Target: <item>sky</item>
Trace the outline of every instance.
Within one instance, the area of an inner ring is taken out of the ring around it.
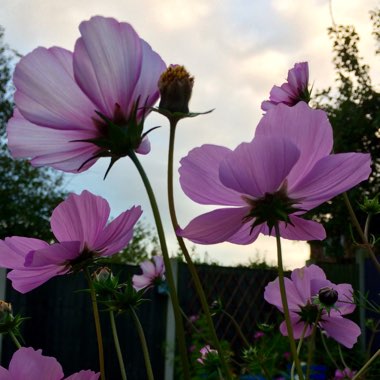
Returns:
[[[256,126],[262,115],[260,105],[268,96],[273,84],[281,85],[285,81],[288,69],[297,62],[309,61],[311,83],[317,90],[334,85],[331,42],[327,35],[327,28],[332,25],[329,0],[107,0],[68,0],[64,2],[52,0],[1,0],[0,23],[5,29],[5,42],[22,54],[26,54],[39,46],[59,46],[72,50],[79,35],[78,24],[94,15],[108,16],[131,23],[135,29],[162,57],[167,64],[174,63],[183,64],[196,79],[189,110],[196,112],[216,109],[210,114],[182,121],[178,127],[175,151],[175,194],[178,217],[181,226],[185,226],[192,218],[213,208],[196,204],[186,197],[178,184],[178,162],[192,148],[208,143],[227,146],[232,149],[242,142],[251,140]],[[140,204],[144,210],[143,222],[153,227],[154,222],[141,180],[129,159],[125,158],[116,163],[105,182],[103,176],[109,163],[108,159],[99,160],[91,169],[81,174],[65,176],[65,189],[78,193],[86,189],[109,200],[114,217],[134,205]],[[167,120],[160,115],[151,114],[146,121],[145,128],[162,126],[150,135],[152,150],[149,155],[140,157],[155,190],[163,220],[170,251],[174,253],[177,249],[175,236],[171,229],[166,197],[166,171],[168,136]],[[380,0],[332,0],[331,7],[336,24],[353,24],[362,38],[359,45],[361,55],[371,68],[371,75],[376,86],[380,86],[380,69],[374,53],[375,43],[371,35],[370,10],[380,6]],[[264,259],[269,263],[276,263],[276,247],[274,239],[262,236],[253,245],[241,246],[226,243],[210,246],[196,246],[196,251],[201,258],[207,253],[208,258],[224,265],[244,264],[251,260]],[[309,248],[306,243],[283,240],[284,265],[289,269],[303,266],[309,255]]]

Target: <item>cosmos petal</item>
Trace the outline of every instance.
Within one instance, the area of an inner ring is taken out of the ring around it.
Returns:
[[[290,107],[280,104],[270,110],[263,116],[256,129],[255,136],[275,136],[289,139],[297,146],[300,151],[300,159],[294,167],[288,177],[288,181],[289,187],[294,186],[297,182],[301,178],[312,169],[317,161],[330,154],[333,144],[332,128],[324,111],[311,109],[305,102],[299,102],[294,107]]]
[[[31,122],[43,126],[61,130],[72,129],[87,130],[95,129],[91,118],[96,116],[94,105],[81,90],[74,80],[72,65],[72,53],[64,49],[56,47],[48,49],[40,47],[23,57],[17,65],[14,74],[14,82],[16,87],[15,102],[22,115]]]
[[[86,242],[87,248],[92,249],[95,242],[99,235],[105,227],[110,213],[109,203],[104,198],[95,195],[85,190],[80,195],[74,194],[70,194],[68,198],[54,209],[51,219],[51,228],[58,241],[77,241]]]
[[[13,116],[8,123],[7,129],[8,145],[13,157],[18,158],[32,158],[31,164],[38,167],[47,165],[66,172],[73,172],[84,171],[94,164],[96,160],[89,160],[99,152],[99,148],[93,144],[79,141],[94,138],[98,135],[95,130],[59,130],[45,127],[30,123],[16,109]],[[87,161],[86,165],[81,165]]]
[[[32,380],[58,380],[62,379],[64,375],[61,366],[54,357],[43,356],[41,350],[35,350],[32,348],[23,348],[18,349],[14,354],[9,365],[9,371],[12,375],[12,379],[17,380],[25,379]]]
[[[299,181],[295,187],[289,186],[289,196],[294,199],[301,199],[299,204],[302,209],[309,210],[317,206],[343,192],[353,187],[368,178],[371,172],[371,159],[369,154],[357,153],[343,153],[341,154],[336,154],[325,157],[316,163],[313,169],[303,178]]]
[[[82,22],[79,27],[82,36],[76,42],[74,53],[74,74],[76,81],[89,98],[97,105],[99,112],[112,119],[115,109],[115,104],[119,105],[123,111],[131,109],[133,91],[140,76],[142,64],[142,51],[141,40],[130,24],[117,22],[115,19],[96,16],[87,21]]]
[[[53,277],[67,273],[70,270],[54,265],[51,265],[43,267],[30,267],[23,269],[15,269],[8,273],[7,278],[11,280],[13,288],[23,294],[28,292],[36,288],[46,282]]]
[[[117,253],[127,246],[133,235],[133,228],[140,217],[142,213],[141,207],[133,207],[129,210],[124,212],[108,224],[103,231],[101,231],[93,245],[93,249],[98,252],[101,252],[101,256],[108,256]]]
[[[3,240],[0,240],[0,267],[12,269],[24,267],[25,258],[29,252],[39,249],[45,248],[49,246],[48,243],[38,239],[24,237],[14,236],[12,237],[8,237]]]
[[[224,208],[215,210],[199,216],[194,219],[182,230],[177,231],[177,235],[187,238],[195,243],[208,244],[216,244],[227,240],[237,232],[243,225],[243,220],[249,210],[248,208],[243,207],[241,208]]]
[[[67,380],[98,380],[100,376],[100,373],[96,373],[92,371],[88,370],[83,370],[70,376],[64,379]]]
[[[283,138],[259,136],[249,143],[242,143],[230,154],[221,162],[219,172],[220,180],[223,185],[241,194],[245,194],[253,198],[261,198],[267,193],[272,193],[278,190],[290,171],[299,159],[299,149],[291,142]]]
[[[326,319],[323,323],[323,328],[331,338],[335,339],[338,342],[348,348],[352,348],[356,342],[361,333],[360,327],[355,323],[349,319],[337,316],[332,316]]]
[[[180,183],[182,188],[186,195],[194,201],[201,204],[223,205],[240,206],[246,203],[241,199],[241,195],[235,191],[225,187],[220,181],[219,176],[219,169],[220,163],[225,157],[231,153],[231,150],[225,147],[208,144],[191,150],[186,157],[182,158],[180,162],[181,166],[179,170],[180,176]]]
[[[326,232],[322,224],[314,221],[301,218],[294,215],[289,215],[291,223],[279,222],[280,236],[285,239],[294,240],[304,241],[317,240],[324,240],[326,237]],[[272,230],[270,235],[274,236],[274,230]],[[270,234],[264,232],[264,234]]]
[[[34,267],[43,267],[53,265],[64,268],[68,262],[75,259],[79,257],[83,248],[81,242],[75,241],[70,241],[68,242],[56,243],[44,248],[33,251],[28,254],[25,259],[25,268]]]

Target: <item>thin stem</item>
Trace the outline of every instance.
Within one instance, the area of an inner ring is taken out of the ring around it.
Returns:
[[[138,317],[133,307],[130,307],[130,309],[131,315],[138,333],[143,352],[144,357],[148,380],[154,380],[154,378],[148,350],[147,343],[146,341],[144,332]]]
[[[339,368],[338,364],[337,363],[334,359],[329,349],[324,336],[322,330],[321,332],[321,339],[326,352],[329,358],[333,364],[334,364],[335,368]]]
[[[122,354],[118,337],[117,329],[114,314],[115,313],[111,310],[109,313],[110,320],[111,324],[111,328],[113,336],[115,347],[116,352],[120,368],[121,376],[122,376],[122,380],[127,380],[127,377],[123,358]]]
[[[102,335],[101,328],[99,312],[96,297],[96,293],[91,277],[87,268],[84,269],[84,274],[89,286],[90,293],[92,304],[93,314],[95,325],[97,338],[98,348],[99,360],[99,364],[101,376],[101,380],[105,380],[104,354]]]
[[[306,330],[308,326],[305,322],[303,329],[300,339],[297,346],[297,356],[299,357],[300,350],[301,350],[304,338],[305,332],[306,334]],[[291,369],[291,377],[293,380],[294,376],[295,366],[295,362],[293,361]]]
[[[151,206],[155,221],[165,266],[165,274],[171,296],[176,328],[176,333],[182,366],[184,376],[185,380],[190,380],[190,372],[187,354],[183,322],[182,318],[172,270],[163,227],[156,199],[148,178],[134,151],[130,150],[129,156],[135,165],[141,177],[147,192]]]
[[[358,233],[359,234],[364,246],[367,250],[378,272],[380,273],[380,264],[378,260],[377,259],[372,247],[367,238],[361,227],[359,222],[351,205],[350,201],[346,192],[343,195],[345,204],[349,212],[352,222],[356,229]]]
[[[296,369],[300,380],[304,379],[303,373],[297,353],[290,316],[285,287],[284,275],[282,259],[282,253],[280,235],[279,226],[277,222],[274,226],[275,230],[277,250],[279,285],[283,309],[290,347],[293,359],[295,363]]]
[[[366,238],[368,242],[369,233],[369,229],[372,217],[372,215],[373,214],[369,213],[366,219],[364,230],[364,235]]]
[[[380,355],[380,348],[367,362],[356,374],[353,378],[352,380],[356,380],[360,378],[360,377],[369,367],[376,358],[376,357]]]
[[[310,379],[310,375],[311,365],[314,353],[315,344],[315,340],[316,330],[318,326],[319,321],[321,317],[322,312],[321,308],[318,313],[315,321],[313,325],[312,331],[310,337],[308,348],[308,356],[306,372],[306,379]]]
[[[370,356],[372,346],[377,333],[380,332],[380,330],[378,330],[378,328],[380,325],[380,320],[378,320],[375,326],[372,330],[370,340],[369,340],[366,354],[366,358],[367,360]]]
[[[16,336],[12,331],[9,331],[9,334],[12,340],[17,348],[20,349],[22,346]]]
[[[231,373],[225,358],[223,354],[223,350],[217,335],[212,318],[206,296],[196,269],[182,237],[176,234],[177,240],[188,266],[188,268],[192,277],[196,291],[202,307],[215,349],[219,352],[221,360],[222,367],[228,379],[231,379]],[[173,165],[174,147],[176,127],[178,120],[170,120],[170,136],[169,140],[168,163],[167,185],[168,191],[168,199],[169,209],[172,225],[175,232],[179,229],[179,224],[177,219],[174,200],[173,177]]]
[[[224,378],[222,373],[219,367],[217,369],[218,375],[220,380],[224,380]]]
[[[239,335],[242,340],[246,346],[250,346],[250,344],[242,331],[238,323],[234,317],[231,314],[224,310],[221,310],[223,314],[224,314],[230,319]]]
[[[340,358],[345,368],[349,368],[349,367],[345,361],[343,355],[341,348],[341,347],[338,343],[338,350]]]

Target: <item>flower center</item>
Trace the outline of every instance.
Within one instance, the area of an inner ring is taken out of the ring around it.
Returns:
[[[273,193],[266,193],[262,198],[254,199],[243,197],[246,202],[248,203],[251,208],[250,212],[244,217],[243,222],[253,221],[251,228],[251,232],[257,226],[261,224],[266,223],[271,231],[275,224],[281,221],[292,224],[290,220],[289,215],[302,210],[293,206],[294,204],[299,203],[299,200],[295,200],[288,197],[287,190],[287,184],[286,180],[279,190]]]
[[[66,266],[69,267],[71,272],[77,272],[81,270],[93,261],[94,257],[98,255],[96,252],[90,250],[86,247],[85,247],[79,256],[74,259],[70,260],[67,261]]]
[[[310,325],[314,324],[316,321],[318,317],[319,313],[319,307],[309,302],[305,305],[300,307],[300,312],[298,312],[302,321]]]

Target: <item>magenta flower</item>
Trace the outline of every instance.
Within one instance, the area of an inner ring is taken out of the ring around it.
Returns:
[[[165,268],[162,256],[152,256],[153,262],[150,260],[143,261],[140,265],[141,270],[142,268],[143,274],[141,275],[133,275],[132,279],[133,287],[138,291],[145,288],[149,288],[153,286],[157,283],[159,283],[165,280]]]
[[[93,262],[97,258],[110,256],[118,252],[127,246],[133,235],[133,228],[142,213],[141,208],[135,206],[121,214],[107,225],[107,221],[110,213],[110,208],[107,201],[100,196],[96,196],[87,191],[83,191],[80,195],[72,194],[54,209],[51,219],[51,228],[58,242],[51,245],[41,240],[31,238],[14,236],[0,241],[0,266],[13,269],[7,276],[12,282],[13,287],[21,293],[25,293],[39,286],[55,276],[62,275],[78,270]]]
[[[35,350],[29,347],[30,348],[19,348],[13,355],[8,370],[1,366],[0,367],[0,380],[62,380],[64,376],[61,365],[58,362],[54,357],[44,356],[42,354],[42,350]],[[85,370],[76,373],[64,379],[67,380],[98,380],[100,375],[100,374],[89,370]]]
[[[293,107],[279,105],[266,113],[258,125],[254,139],[249,143],[242,143],[233,151],[225,147],[213,145],[207,145],[194,149],[181,161],[180,174],[180,182],[183,190],[192,200],[200,204],[226,206],[196,217],[182,230],[176,232],[196,243],[213,244],[226,241],[237,244],[249,244],[256,240],[259,234],[274,235],[273,224],[279,220],[280,235],[284,238],[292,240],[321,240],[325,238],[325,231],[322,225],[314,221],[302,219],[300,215],[367,179],[371,171],[370,166],[371,162],[369,154],[354,153],[330,154],[333,145],[332,130],[326,115],[323,111],[312,109],[302,102]]]
[[[348,348],[352,348],[361,332],[359,326],[350,320],[343,317],[344,315],[352,313],[356,307],[353,300],[353,290],[351,284],[342,284],[336,285],[327,280],[325,274],[322,269],[315,265],[294,270],[291,275],[291,279],[285,277],[285,287],[293,330],[295,339],[300,339],[303,331],[306,326],[305,337],[310,335],[320,307],[313,301],[317,297],[320,289],[326,287],[330,287],[338,292],[338,299],[333,308],[328,311],[324,308],[317,326],[338,342]],[[266,286],[263,298],[283,312],[283,308],[281,298],[278,278]],[[287,335],[285,320],[280,326],[280,330],[283,335]]]
[[[288,71],[287,82],[281,85],[281,87],[277,86],[273,86],[270,92],[270,99],[262,102],[261,106],[262,110],[266,111],[274,107],[279,104],[284,104],[290,106],[294,106],[300,101],[304,101],[308,102],[310,98],[310,94],[308,89],[309,75],[308,62],[302,62],[300,63],[296,63],[293,68]]]
[[[212,348],[208,345],[207,345],[200,349],[201,357],[197,359],[197,363],[198,362],[203,365],[205,364],[205,360],[206,361],[209,354],[216,355],[218,354],[218,351],[214,349],[210,349]]]
[[[149,141],[142,135],[143,121],[149,107],[153,106],[159,96],[157,82],[166,65],[157,53],[126,23],[120,23],[113,19],[97,16],[80,24],[81,37],[76,42],[74,53],[58,47],[48,49],[40,47],[21,59],[16,67],[14,77],[16,110],[7,127],[9,149],[15,158],[31,158],[32,166],[48,166],[68,172],[79,172],[87,169],[94,164],[99,157],[112,156],[112,163],[132,150],[146,155],[150,149]]]
[[[356,372],[357,371],[354,371],[349,368],[344,368],[346,369],[342,370],[337,369],[335,372],[334,380],[347,380],[351,379],[355,376]]]

